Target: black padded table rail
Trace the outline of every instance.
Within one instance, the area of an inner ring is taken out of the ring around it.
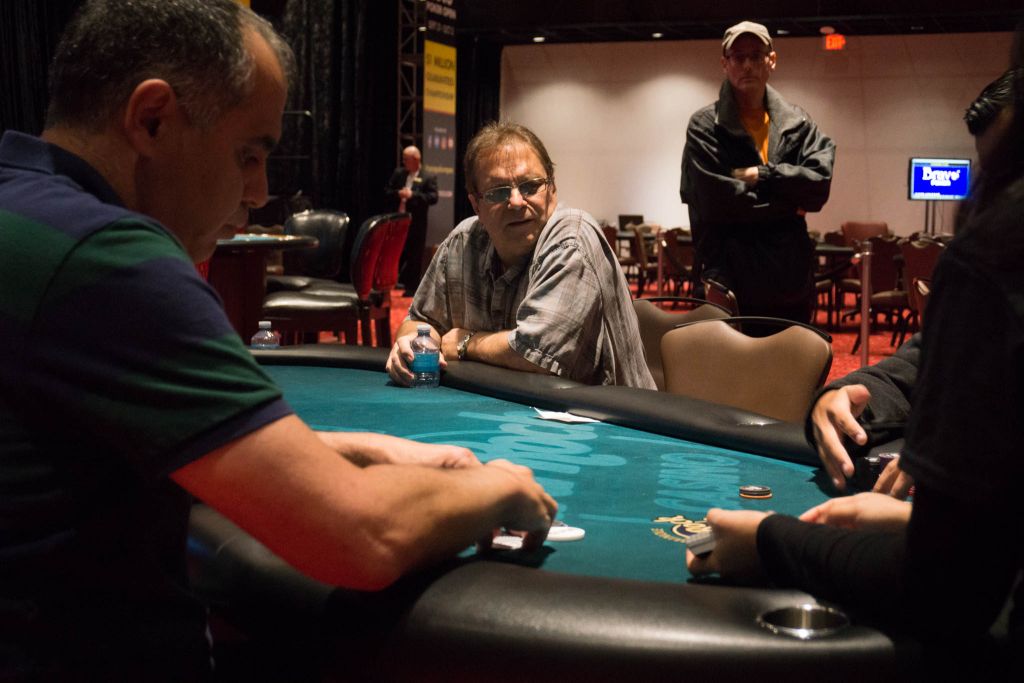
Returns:
[[[744,410],[684,396],[627,387],[589,386],[555,376],[521,372],[469,361],[450,361],[441,381],[446,386],[551,410],[565,411],[615,424],[621,424],[663,435],[752,452],[817,466],[818,456],[805,439],[802,424],[786,422]],[[387,359],[388,349],[335,345],[304,345],[254,353],[261,362],[382,370]]]

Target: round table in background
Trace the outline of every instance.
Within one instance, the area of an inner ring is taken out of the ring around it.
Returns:
[[[222,299],[225,311],[233,327],[246,343],[258,328],[265,293],[267,260],[270,253],[274,251],[315,248],[320,244],[315,237],[296,235],[241,233],[230,239],[218,240],[216,250],[210,262],[208,281],[217,291]]]

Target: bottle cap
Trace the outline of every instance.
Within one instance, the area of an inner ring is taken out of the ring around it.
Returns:
[[[258,325],[259,329],[271,329],[272,325],[271,321],[263,320],[265,321],[260,321]]]
[[[429,324],[422,323],[417,325],[417,333],[420,335],[429,334],[431,329]]]

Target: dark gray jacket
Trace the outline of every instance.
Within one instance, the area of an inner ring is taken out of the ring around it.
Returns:
[[[825,392],[854,384],[862,384],[867,387],[871,395],[869,403],[860,419],[869,433],[869,441],[863,449],[851,446],[857,450],[864,450],[902,436],[910,413],[910,397],[917,380],[920,361],[921,333],[915,334],[891,356],[873,365],[858,369],[826,385],[819,393],[812,404]],[[805,434],[809,443],[814,446],[813,427],[809,414],[805,424]]]
[[[812,269],[813,244],[809,241],[803,212],[819,211],[829,197],[835,147],[831,139],[821,133],[805,111],[786,102],[774,88],[767,86],[766,106],[770,119],[768,150],[769,162],[765,165],[741,122],[730,82],[724,81],[717,102],[699,110],[690,118],[682,162],[680,196],[687,205],[699,263],[707,270],[714,271],[749,304],[784,302],[810,296],[813,290]],[[760,180],[752,189],[731,176],[733,169],[758,166]]]

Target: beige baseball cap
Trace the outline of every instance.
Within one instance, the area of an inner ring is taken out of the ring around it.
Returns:
[[[764,25],[749,21],[743,21],[727,29],[724,34],[722,44],[723,52],[729,49],[737,38],[741,35],[749,33],[754,35],[764,42],[769,49],[773,49],[773,43],[768,30]]]

